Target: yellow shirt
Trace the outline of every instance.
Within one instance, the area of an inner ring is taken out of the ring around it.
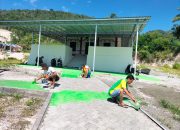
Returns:
[[[112,94],[115,90],[119,90],[122,91],[127,88],[127,81],[124,79],[120,80],[119,79],[118,84],[116,83],[111,87],[109,93]]]

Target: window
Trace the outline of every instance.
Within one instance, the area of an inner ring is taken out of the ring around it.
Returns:
[[[94,42],[90,42],[90,46],[94,46]]]
[[[72,49],[72,51],[76,51],[76,42],[70,42],[70,46]]]

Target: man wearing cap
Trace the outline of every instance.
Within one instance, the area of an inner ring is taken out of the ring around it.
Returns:
[[[56,81],[60,80],[59,79],[59,77],[57,73],[53,68],[48,66],[46,63],[42,63],[41,65],[42,69],[43,70],[45,71],[41,74],[43,75],[40,75],[36,80],[35,78],[35,82],[41,79],[43,84],[47,84],[50,88],[54,88],[55,82]],[[48,80],[50,83],[51,84],[48,84]]]

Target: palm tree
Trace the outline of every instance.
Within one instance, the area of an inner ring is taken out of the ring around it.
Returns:
[[[180,21],[180,14],[178,14],[174,17],[173,22]],[[180,10],[180,8],[177,8],[177,10]]]

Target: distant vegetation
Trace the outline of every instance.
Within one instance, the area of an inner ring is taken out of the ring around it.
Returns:
[[[83,15],[79,15],[67,12],[59,11],[54,11],[53,9],[47,10],[40,10],[36,9],[38,10],[0,10],[0,20],[53,20],[70,19],[79,19],[90,18],[90,17]]]
[[[173,60],[175,56],[179,53],[180,53],[180,40],[173,36],[172,32],[168,32],[157,30],[155,31],[151,31],[141,35],[139,39],[139,57],[141,61],[144,61],[149,63],[151,62],[155,62],[159,61],[162,62],[165,60]]]

